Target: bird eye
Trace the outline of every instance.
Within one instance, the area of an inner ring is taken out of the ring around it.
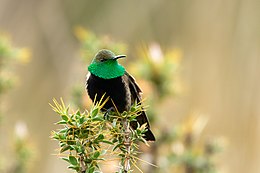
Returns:
[[[100,62],[104,62],[106,59],[102,58],[101,60],[100,58]]]

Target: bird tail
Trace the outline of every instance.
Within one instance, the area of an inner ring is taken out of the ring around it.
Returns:
[[[144,134],[144,138],[148,141],[155,141],[155,137],[151,130],[150,129],[150,125],[146,114],[145,111],[142,111],[140,115],[136,117],[138,118],[135,118],[138,120],[136,121],[131,122],[131,125],[133,129],[136,129],[138,125],[137,126],[138,122],[140,126],[141,125],[146,124],[147,125],[146,127],[147,131]]]
[[[155,141],[155,137],[151,130],[150,131],[149,127],[145,133],[145,134],[144,138],[148,141]]]

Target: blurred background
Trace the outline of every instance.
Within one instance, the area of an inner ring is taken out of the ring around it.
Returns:
[[[223,150],[214,155],[214,167],[216,172],[233,173],[260,173],[260,149],[260,118],[260,20],[260,2],[256,0],[205,1],[167,0],[120,1],[116,0],[105,1],[99,0],[94,1],[82,0],[73,1],[65,0],[45,0],[41,1],[27,0],[0,0],[0,31],[3,37],[17,53],[10,57],[19,57],[9,62],[9,72],[2,73],[5,69],[0,65],[0,73],[7,75],[12,74],[14,83],[12,89],[0,95],[1,122],[0,143],[0,172],[8,173],[15,172],[13,164],[17,167],[17,157],[25,159],[26,165],[24,172],[52,173],[57,172],[68,172],[67,165],[56,156],[58,144],[49,138],[51,130],[59,128],[53,124],[59,120],[48,104],[54,98],[63,97],[66,103],[70,103],[78,92],[83,99],[83,106],[91,103],[86,97],[84,87],[88,64],[94,55],[97,48],[108,47],[114,43],[114,51],[118,54],[128,54],[127,60],[121,62],[137,79],[143,89],[144,95],[152,110],[150,114],[154,132],[163,145],[168,142],[175,158],[183,149],[191,147],[187,142],[189,131],[196,131],[191,134],[199,134],[198,141],[192,142],[200,147],[209,141],[217,141]],[[186,144],[177,137],[164,140],[162,133],[167,132],[171,134],[176,127],[183,127],[185,134],[180,132],[179,136],[186,135]],[[180,162],[169,161],[168,156],[164,158],[163,150],[158,152],[160,156],[156,161],[159,166],[172,167]],[[178,168],[178,172],[195,173],[187,167],[183,170]],[[157,96],[151,96],[153,90],[157,90]],[[19,142],[20,138],[25,140],[22,146]],[[82,86],[75,92],[75,85]],[[200,149],[194,149],[196,153],[202,153]],[[98,40],[105,44],[94,44]],[[157,78],[153,78],[154,74],[158,74]],[[88,43],[89,38],[95,39]],[[149,101],[150,95],[154,101]]]

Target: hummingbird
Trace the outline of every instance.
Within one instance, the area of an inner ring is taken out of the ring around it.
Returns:
[[[102,49],[95,55],[91,63],[88,67],[89,72],[86,79],[86,89],[89,96],[92,101],[100,101],[103,95],[110,98],[104,105],[102,109],[105,110],[118,110],[119,113],[129,110],[132,104],[136,102],[140,104],[141,100],[142,100],[141,95],[142,92],[135,80],[126,70],[122,65],[118,63],[118,59],[126,57],[126,55],[115,55],[111,50]],[[136,119],[137,120],[130,123],[131,128],[136,129],[138,125],[137,122],[141,125],[146,124],[147,131],[144,134],[144,138],[148,141],[155,141],[155,137],[150,129],[150,125],[145,111],[143,110],[140,114]]]

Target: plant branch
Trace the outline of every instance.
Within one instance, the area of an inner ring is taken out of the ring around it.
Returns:
[[[130,154],[131,150],[131,136],[130,138],[131,133],[129,124],[130,124],[127,118],[123,118],[122,121],[124,132],[124,143],[123,143],[125,147],[126,151],[124,160],[123,167],[125,173],[128,173],[130,169],[130,160],[131,158],[130,159],[131,152]]]

